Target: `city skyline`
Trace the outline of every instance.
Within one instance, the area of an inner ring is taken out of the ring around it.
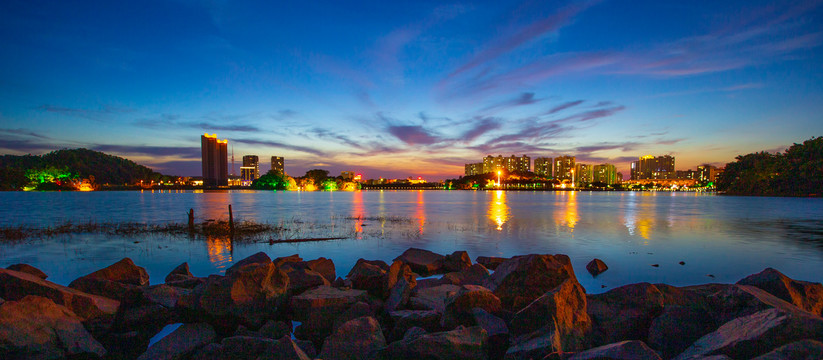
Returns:
[[[389,4],[379,2],[288,4],[209,2],[150,2],[143,4],[96,2],[63,2],[44,4],[11,1],[0,4],[0,37],[6,46],[0,64],[0,152],[12,154],[40,154],[57,149],[84,147],[128,158],[167,174],[190,176],[201,174],[200,134],[215,132],[228,141],[237,155],[256,154],[265,160],[272,154],[289,159],[285,170],[298,176],[313,168],[362,173],[365,178],[421,176],[442,179],[463,175],[465,163],[491,155],[527,154],[531,159],[570,155],[587,164],[612,163],[628,178],[630,163],[645,154],[676,156],[678,170],[729,163],[738,155],[759,151],[775,152],[823,133],[823,64],[820,0],[795,3],[767,1],[695,2],[684,4],[634,1],[630,7],[615,1],[567,2],[453,2]],[[259,172],[265,174],[271,163],[261,160]]]

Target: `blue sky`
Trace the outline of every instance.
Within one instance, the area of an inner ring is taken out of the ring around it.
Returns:
[[[761,150],[776,151],[823,133],[823,1],[649,1],[327,2],[151,1],[130,2],[6,1],[0,3],[0,153],[39,154],[62,148],[86,147],[129,158],[167,174],[199,175],[199,136],[209,132],[229,140],[238,162],[246,154],[285,156],[288,173],[301,176],[308,169],[355,170],[367,178],[421,176],[435,180],[462,175],[464,163],[478,161],[487,154],[543,156],[574,155],[583,163],[613,163],[627,175],[630,161],[642,155],[674,155],[677,169],[689,169],[703,163],[725,164],[738,155]]]

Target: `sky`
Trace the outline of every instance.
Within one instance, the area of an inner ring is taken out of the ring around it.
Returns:
[[[723,165],[739,155],[759,151],[774,152],[823,134],[823,1],[457,1],[174,1],[61,1],[3,0],[0,11],[0,154],[39,154],[63,148],[88,148],[127,158],[168,175],[200,176],[200,134],[209,133],[228,140],[238,172],[243,154],[259,155],[264,173],[272,156],[284,156],[286,172],[297,177],[314,168],[362,173],[364,178],[404,178],[411,176],[437,180],[463,175],[465,163],[480,162],[485,155],[548,157],[571,155],[584,164],[613,163],[627,178],[631,161],[643,155],[673,155],[679,171],[705,164]]]

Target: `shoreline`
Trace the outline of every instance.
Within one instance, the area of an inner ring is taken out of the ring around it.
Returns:
[[[273,259],[261,252],[234,263],[222,276],[194,277],[185,262],[170,272],[162,284],[149,285],[148,273],[128,258],[72,281],[67,288],[50,282],[44,273],[27,265],[15,265],[14,270],[0,270],[0,315],[15,311],[14,318],[0,317],[0,329],[22,329],[20,321],[49,325],[57,321],[72,321],[74,339],[82,339],[75,348],[66,348],[58,337],[45,342],[49,350],[66,356],[79,354],[109,358],[256,358],[260,349],[298,358],[416,358],[429,356],[465,359],[591,358],[619,350],[633,357],[661,359],[716,355],[745,359],[774,351],[823,350],[823,344],[805,339],[823,339],[823,285],[790,279],[770,268],[731,284],[709,283],[682,287],[644,283],[630,284],[589,296],[578,281],[568,256],[531,254],[509,258],[479,257],[473,262],[464,250],[445,255],[411,247],[390,263],[360,259],[346,276],[336,273],[334,263],[328,259],[303,260],[297,254]],[[24,342],[11,347],[0,347],[7,359],[31,355],[44,349]],[[149,340],[171,324],[178,328],[149,347]],[[594,260],[586,268],[592,276],[609,268]],[[766,331],[758,334],[745,330],[753,324]],[[717,340],[736,340],[717,347]],[[10,339],[0,338],[1,345]]]

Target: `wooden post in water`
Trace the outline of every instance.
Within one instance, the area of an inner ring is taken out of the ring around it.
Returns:
[[[233,238],[234,232],[234,228],[233,217],[232,208],[231,204],[228,205],[229,215],[229,223],[230,233],[230,237]]]
[[[194,219],[193,208],[191,208],[188,213],[188,225],[189,233],[193,233],[194,231]]]

